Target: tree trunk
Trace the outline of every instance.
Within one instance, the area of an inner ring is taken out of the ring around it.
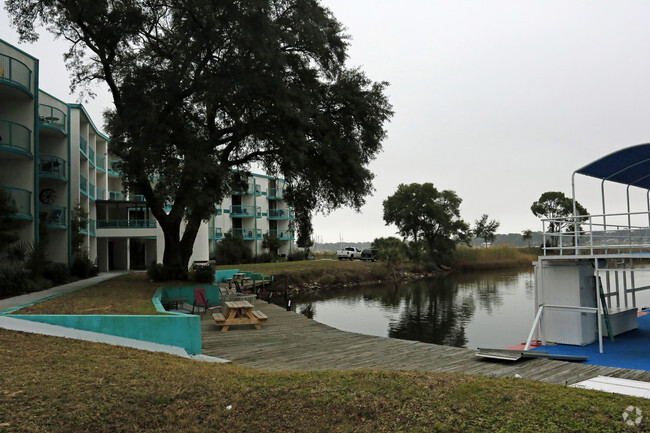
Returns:
[[[176,221],[168,219],[164,222],[159,222],[164,235],[164,247],[163,264],[167,266],[187,269],[187,264],[183,262],[183,258],[180,234],[180,221]]]
[[[194,214],[190,214],[187,219],[187,223],[184,229],[182,238],[180,241],[180,247],[183,267],[188,270],[189,262],[193,252],[193,247],[202,219]]]

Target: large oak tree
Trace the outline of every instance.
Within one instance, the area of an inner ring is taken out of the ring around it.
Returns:
[[[420,241],[425,241],[429,255],[435,259],[441,259],[447,256],[454,250],[457,243],[470,241],[469,225],[460,216],[460,205],[462,201],[454,191],[448,190],[439,191],[432,183],[399,184],[397,191],[383,202],[383,217],[386,224],[396,224],[401,236],[406,239],[412,239],[416,244]]]
[[[302,232],[311,230],[310,212],[330,210],[340,206],[359,208],[372,188],[373,176],[367,166],[380,150],[385,134],[384,124],[393,114],[384,92],[387,83],[370,81],[361,70],[345,66],[348,38],[331,12],[315,0],[8,0],[5,5],[23,41],[36,40],[36,24],[45,23],[49,31],[71,42],[66,62],[73,75],[72,86],[83,86],[97,80],[107,82],[115,104],[106,116],[112,151],[123,160],[119,166],[126,189],[143,195],[165,234],[164,264],[187,267],[200,222],[207,219],[224,196],[244,180],[251,167],[285,178],[290,185],[286,196]]]

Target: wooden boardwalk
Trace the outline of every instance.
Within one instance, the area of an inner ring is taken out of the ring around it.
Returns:
[[[357,334],[338,330],[272,304],[257,300],[254,309],[261,310],[269,317],[262,330],[256,330],[252,327],[231,327],[228,332],[221,332],[207,313],[202,322],[202,341],[204,354],[228,359],[242,366],[271,370],[347,370],[364,369],[407,370],[431,372],[450,372],[499,377],[512,377],[518,375],[526,379],[559,384],[571,384],[602,375],[650,382],[650,372],[542,359],[521,360],[516,362],[487,360],[476,357],[474,350]]]

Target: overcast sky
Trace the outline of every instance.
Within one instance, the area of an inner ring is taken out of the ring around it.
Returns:
[[[409,0],[321,0],[343,24],[351,38],[349,65],[361,67],[372,80],[390,82],[387,92],[396,114],[389,125],[383,151],[372,164],[376,191],[359,213],[347,209],[314,218],[315,234],[321,242],[364,241],[395,234],[397,228],[383,224],[381,202],[394,193],[400,183],[432,183],[439,189],[453,189],[463,201],[460,215],[471,224],[484,213],[501,222],[499,233],[520,232],[525,229],[541,230],[541,222],[529,212],[531,204],[545,191],[560,191],[571,195],[571,172],[619,148],[650,142],[650,1],[573,0],[511,1]],[[63,65],[62,54],[67,44],[44,33],[38,44],[17,46],[40,59],[40,88],[68,102],[77,102],[77,97],[68,93],[69,75]],[[577,178],[577,198],[591,213],[600,213],[600,182]],[[102,126],[101,112],[112,103],[107,91],[99,89],[97,98],[84,104],[98,127]],[[0,16],[0,38],[17,45],[17,34],[8,26],[4,11]],[[633,210],[646,210],[645,195],[633,191]],[[611,196],[623,192],[614,186],[606,191]]]

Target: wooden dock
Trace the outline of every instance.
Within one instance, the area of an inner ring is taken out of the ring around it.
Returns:
[[[497,377],[514,377],[518,375],[526,379],[559,384],[572,384],[599,376],[607,376],[646,381],[650,382],[650,372],[543,359],[530,359],[514,362],[487,360],[477,357],[474,350],[380,337],[369,336],[338,330],[272,304],[256,300],[254,308],[268,315],[268,320],[259,331],[251,327],[234,327],[223,333],[208,314],[202,320],[202,341],[204,354],[228,359],[239,365],[268,370],[351,370],[360,369],[409,370],[431,372],[450,372]]]

